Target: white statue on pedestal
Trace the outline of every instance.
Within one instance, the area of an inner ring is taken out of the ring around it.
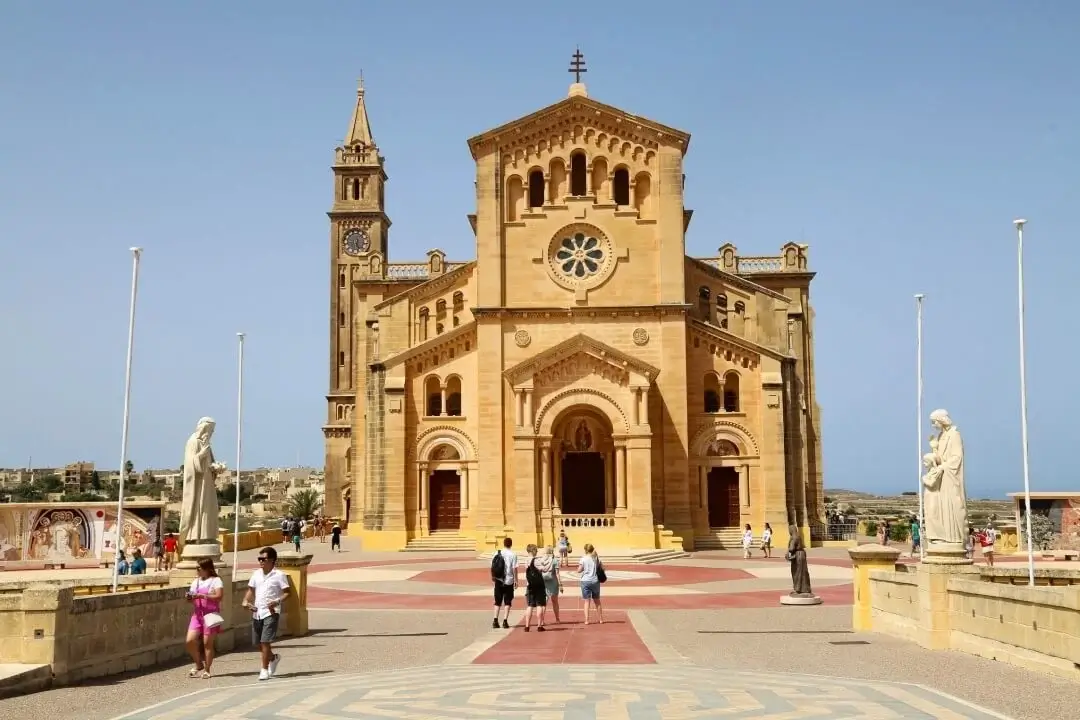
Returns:
[[[183,487],[180,528],[180,539],[185,544],[198,544],[217,543],[219,509],[215,476],[223,466],[215,463],[210,443],[215,426],[214,419],[204,417],[198,421],[195,432],[188,439],[185,448],[183,471]]]
[[[929,550],[936,543],[963,544],[966,536],[967,520],[964,475],[964,454],[961,436],[946,410],[939,409],[930,414],[931,424],[940,431],[929,439],[931,451],[922,458],[927,471],[922,480],[924,491],[924,512],[925,520],[924,535]]]

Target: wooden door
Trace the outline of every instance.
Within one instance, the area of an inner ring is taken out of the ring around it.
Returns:
[[[432,473],[430,479],[429,514],[429,527],[431,532],[460,529],[461,488],[459,476],[455,471],[440,470]]]
[[[602,454],[595,452],[573,452],[567,453],[562,462],[562,487],[561,510],[567,514],[605,514],[606,508],[604,461]]]
[[[707,475],[708,515],[710,527],[734,527],[739,525],[740,515],[738,479],[737,471],[733,468],[712,468]]]

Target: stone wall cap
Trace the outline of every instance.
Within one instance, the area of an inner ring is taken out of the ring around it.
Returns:
[[[313,554],[308,554],[298,553],[294,551],[285,551],[277,554],[276,566],[295,567],[303,567],[309,565],[313,558]]]
[[[857,546],[848,550],[849,556],[854,560],[878,559],[894,561],[898,559],[901,553],[899,549],[875,543]]]

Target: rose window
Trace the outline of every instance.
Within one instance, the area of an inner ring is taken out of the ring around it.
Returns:
[[[563,273],[578,279],[584,279],[597,273],[603,264],[605,254],[600,242],[597,238],[578,231],[571,236],[563,238],[554,256],[557,264]]]

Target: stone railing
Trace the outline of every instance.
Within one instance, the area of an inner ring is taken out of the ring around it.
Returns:
[[[742,274],[767,273],[776,273],[785,272],[782,257],[777,257],[760,256],[762,257],[736,257],[736,272]],[[704,262],[718,269],[724,270],[722,258],[716,257],[709,258],[699,258]]]
[[[387,278],[393,280],[422,280],[430,277],[430,267],[428,263],[424,262],[417,262],[413,263],[387,263],[386,268]],[[464,262],[446,262],[444,267],[447,273],[457,269],[468,263]]]
[[[609,529],[613,530],[618,528],[617,520],[616,516],[596,514],[574,515],[561,514],[555,516],[555,524],[557,528],[567,529],[568,533],[571,529]]]

